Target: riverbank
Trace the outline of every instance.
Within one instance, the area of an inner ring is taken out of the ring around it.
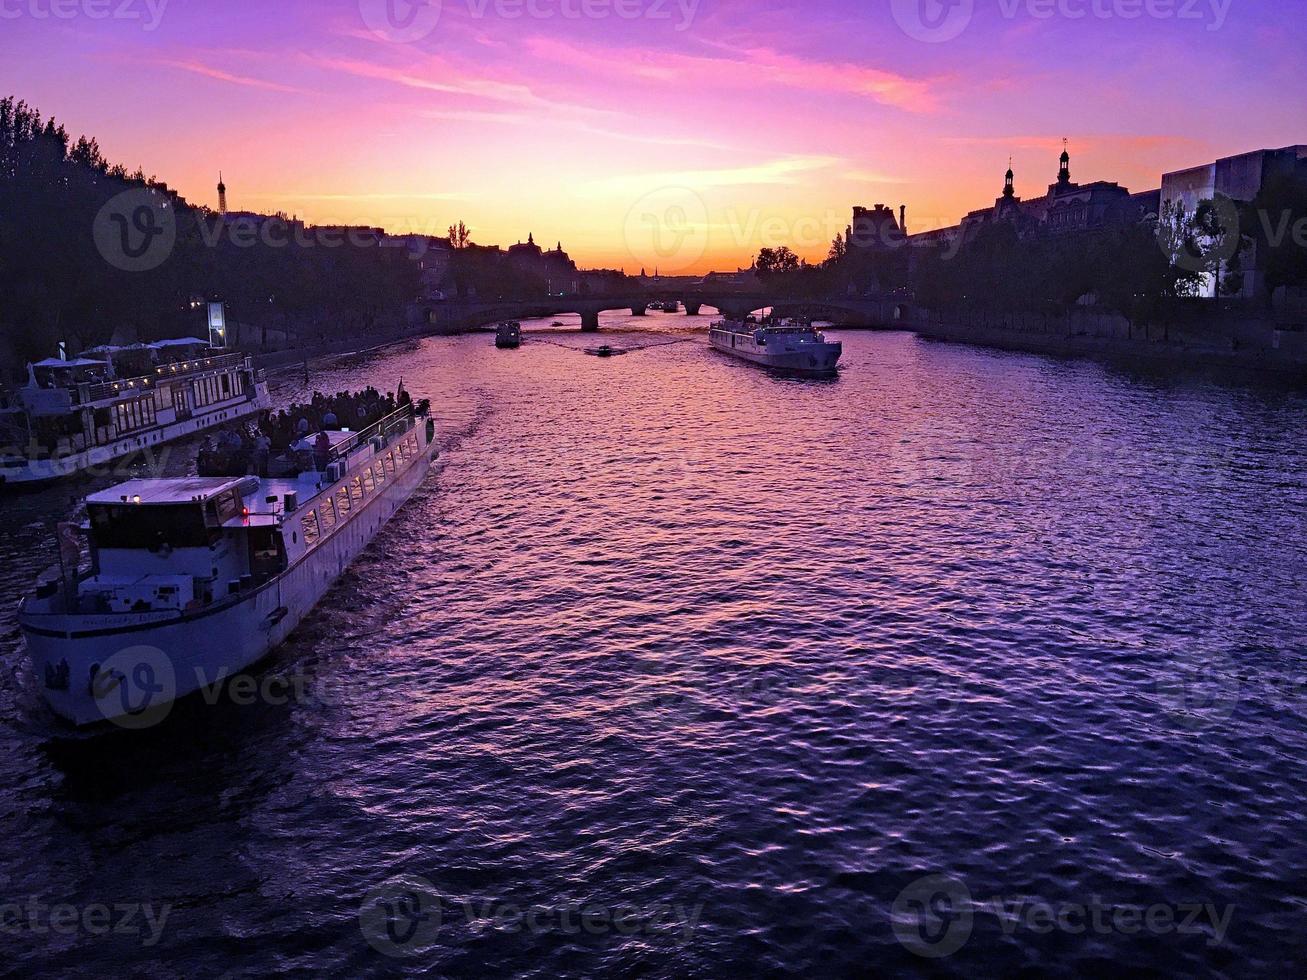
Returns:
[[[1181,323],[1135,324],[1119,314],[1075,309],[1062,314],[919,313],[911,328],[928,339],[1063,356],[1078,356],[1190,366],[1218,366],[1307,378],[1307,332],[1301,325],[1246,318],[1200,318]]]

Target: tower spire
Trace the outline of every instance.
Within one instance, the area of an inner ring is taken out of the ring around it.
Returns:
[[[1012,159],[1010,156],[1009,161],[1009,166],[1005,175],[1005,181],[1003,197],[1008,198],[1014,197],[1014,172],[1012,166]]]
[[[1070,169],[1069,140],[1064,137],[1064,148],[1060,158],[1060,165],[1058,179],[1059,185],[1066,185],[1070,183]]]
[[[227,212],[226,189],[221,170],[217,187],[218,195],[218,208],[220,215],[225,217]]]

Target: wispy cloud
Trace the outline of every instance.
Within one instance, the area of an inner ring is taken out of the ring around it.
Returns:
[[[415,65],[399,68],[363,60],[306,55],[305,59],[315,67],[380,81],[422,91],[467,96],[535,109],[543,109],[604,116],[618,114],[612,111],[579,104],[556,101],[538,95],[529,86],[519,83],[471,75],[438,58],[430,57]]]
[[[213,79],[237,85],[288,93],[304,94],[305,90],[277,82],[237,74],[194,60],[186,60],[166,58],[156,60],[156,64],[189,72]]]
[[[618,175],[593,182],[581,190],[582,194],[598,191],[609,192],[642,192],[664,187],[685,187],[695,190],[725,187],[798,184],[803,175],[829,168],[844,162],[841,158],[821,156],[789,156],[762,162],[745,167],[678,171],[662,171],[638,174]]]
[[[586,47],[552,38],[529,38],[523,45],[536,58],[628,79],[632,77],[704,90],[755,88],[763,77],[769,86],[799,90],[834,92],[867,98],[881,104],[912,112],[927,113],[936,111],[939,105],[938,84],[935,80],[915,79],[886,70],[844,62],[829,62],[807,59],[765,48],[743,50],[721,47],[721,56],[715,57],[634,48],[617,50]]]
[[[456,201],[467,200],[467,195],[457,193],[393,192],[380,193],[374,192],[346,193],[304,193],[292,191],[285,192],[251,193],[244,195],[252,200],[340,201],[386,201],[395,200],[406,201],[413,200]]]
[[[737,147],[697,137],[681,137],[623,131],[619,129],[600,127],[578,120],[548,118],[525,112],[482,110],[424,110],[421,114],[426,118],[449,121],[483,123],[521,127],[540,126],[550,128],[562,127],[603,137],[653,145],[694,147],[708,149],[733,150]]]

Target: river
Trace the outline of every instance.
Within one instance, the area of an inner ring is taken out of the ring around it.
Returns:
[[[1198,374],[1142,370],[934,343],[903,333],[843,332],[844,368],[834,381],[787,380],[707,349],[700,318],[606,318],[604,342],[640,349],[606,360],[582,354],[596,339],[534,323],[520,351],[497,351],[488,335],[434,338],[313,365],[312,388],[406,387],[432,399],[443,454],[431,477],[284,647],[254,673],[267,693],[293,678],[293,695],[185,701],[151,731],[71,738],[40,707],[12,614],[21,593],[56,556],[49,532],[84,486],[1,500],[0,565],[0,913],[6,972],[214,976],[278,972],[471,976],[640,974],[652,976],[1095,973],[1123,963],[1138,969],[1255,976],[1304,965],[1307,863],[1305,391]],[[405,959],[360,914],[397,875],[424,901],[423,944]],[[279,398],[301,396],[304,378],[294,368],[273,376]],[[73,908],[63,929],[48,919],[52,905]]]

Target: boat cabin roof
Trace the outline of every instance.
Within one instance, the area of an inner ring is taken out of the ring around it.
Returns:
[[[35,363],[31,366],[37,369],[54,370],[66,370],[95,368],[103,370],[107,368],[107,364],[104,360],[80,358],[69,360],[64,360],[56,358],[48,358]]]
[[[105,505],[128,503],[144,505],[203,503],[228,490],[240,487],[250,477],[188,477],[164,479],[133,479],[87,497],[87,503]]]

